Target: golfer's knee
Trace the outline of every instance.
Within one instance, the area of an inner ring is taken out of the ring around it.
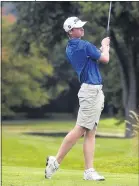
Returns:
[[[88,130],[86,133],[86,134],[91,136],[95,136],[96,132],[96,126],[93,126],[95,127],[91,130]]]

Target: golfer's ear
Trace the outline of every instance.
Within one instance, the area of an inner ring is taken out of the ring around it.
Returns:
[[[72,30],[70,30],[69,33],[70,36],[72,34]]]

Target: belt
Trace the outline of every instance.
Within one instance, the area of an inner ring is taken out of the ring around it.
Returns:
[[[101,84],[97,85],[84,83],[80,86],[86,88],[92,87],[90,88],[101,88],[102,90],[103,85]]]

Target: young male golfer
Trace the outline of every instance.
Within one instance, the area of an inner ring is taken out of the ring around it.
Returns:
[[[84,31],[83,27],[87,22],[82,22],[79,18],[75,17],[70,17],[64,22],[63,29],[68,33],[69,39],[66,49],[66,53],[68,61],[76,72],[78,76],[79,80],[81,84],[81,87],[78,93],[79,103],[80,107],[78,113],[77,121],[75,126],[67,135],[64,139],[58,152],[56,156],[49,156],[46,161],[45,178],[50,179],[59,167],[61,163],[65,156],[81,136],[84,135],[83,151],[84,155],[85,166],[84,177],[85,180],[95,180],[99,181],[101,180],[105,180],[105,178],[97,173],[93,166],[95,146],[95,135],[101,112],[104,106],[104,95],[102,89],[102,79],[99,71],[99,67],[98,62],[109,63],[109,48],[110,40],[108,37],[103,39],[101,43],[101,53],[94,45],[87,41],[81,39],[84,35]]]

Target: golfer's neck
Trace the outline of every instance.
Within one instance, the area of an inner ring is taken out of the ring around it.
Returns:
[[[69,39],[81,39],[81,37],[69,37]]]

